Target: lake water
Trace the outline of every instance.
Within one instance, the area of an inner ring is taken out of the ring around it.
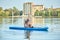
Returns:
[[[18,17],[19,18],[14,18],[13,20],[13,24],[12,22],[12,18],[2,18],[2,22],[0,22],[0,40],[60,40],[60,18],[42,18],[38,17],[32,18],[33,22],[32,20],[32,25],[35,27],[43,27],[47,26],[49,28],[48,31],[49,32],[39,31],[32,31],[30,37],[30,39],[25,39],[25,36],[24,31],[18,30],[11,30],[10,31],[9,26],[14,25],[19,27],[23,27],[24,25],[24,18]]]

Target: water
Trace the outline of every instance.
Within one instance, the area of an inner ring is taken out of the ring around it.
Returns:
[[[39,27],[43,26],[41,27],[48,26],[49,27],[48,32],[35,31],[31,32],[30,39],[31,40],[60,40],[60,18],[34,18],[33,22],[33,26],[35,27]],[[2,21],[2,23],[0,23],[0,40],[30,40],[28,39],[24,39],[25,37],[24,31],[18,30],[11,30],[10,31],[9,26],[12,25],[12,21],[11,18],[3,18]],[[18,17],[19,18],[14,18],[13,23],[13,25],[20,27],[23,27],[24,25],[24,18]]]

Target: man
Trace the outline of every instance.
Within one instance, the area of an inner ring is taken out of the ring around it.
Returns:
[[[27,28],[33,28],[33,26],[31,24],[30,20],[28,18],[26,21],[25,19],[24,27]],[[30,31],[27,30],[26,32],[25,30],[25,34],[26,38],[29,38],[30,34]]]
[[[26,21],[25,19],[24,27],[31,28],[33,27],[29,19],[27,19]]]

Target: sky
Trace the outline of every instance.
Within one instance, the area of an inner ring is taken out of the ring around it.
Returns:
[[[51,8],[52,5],[54,9],[55,8],[60,8],[60,0],[0,0],[0,7],[2,7],[4,9],[13,8],[15,6],[17,9],[22,10],[23,10],[23,4],[27,2],[32,2],[36,5],[43,5],[47,8]]]

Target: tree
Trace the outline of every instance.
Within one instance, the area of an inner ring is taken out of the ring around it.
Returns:
[[[49,16],[49,12],[47,8],[45,8],[44,11],[44,16]]]
[[[39,13],[41,13],[37,10],[36,9],[34,16],[39,16]]]
[[[20,11],[20,17],[23,13],[23,11]]]
[[[16,16],[20,14],[20,11],[15,7],[13,7],[13,12],[14,16]]]
[[[6,15],[7,14],[2,12],[0,15],[1,16],[5,17]]]
[[[58,16],[58,14],[56,10],[54,10],[50,12],[50,15],[53,16]]]
[[[39,16],[42,16],[43,12],[44,11],[40,11],[39,14]]]
[[[49,16],[49,12],[47,10],[45,13],[45,16]]]
[[[13,9],[9,8],[9,16],[12,16],[12,13]]]
[[[0,7],[0,11],[3,10],[2,7]]]
[[[54,16],[58,16],[58,12],[57,14],[56,10],[54,10],[53,15]]]
[[[0,9],[0,17],[1,15],[3,10],[1,6]]]
[[[60,10],[58,11],[56,11],[59,17],[60,17]]]

